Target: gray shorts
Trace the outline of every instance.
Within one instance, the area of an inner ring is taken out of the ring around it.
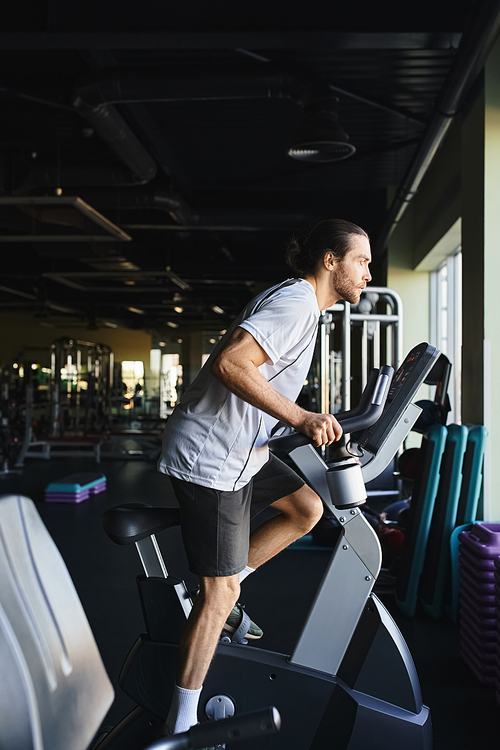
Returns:
[[[205,487],[170,477],[174,491],[180,507],[182,536],[191,572],[199,576],[214,577],[235,575],[247,566],[251,518],[276,501],[300,489],[305,483],[292,469],[271,453],[270,459],[248,484],[236,491],[223,491]]]

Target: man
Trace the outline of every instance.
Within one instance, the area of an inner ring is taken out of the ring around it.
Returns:
[[[314,349],[320,312],[342,299],[356,305],[371,276],[368,268],[371,258],[369,238],[363,229],[349,222],[337,219],[321,221],[301,243],[293,239],[286,256],[297,277],[264,292],[249,303],[219,343],[197,378],[189,387],[167,423],[158,469],[169,475],[181,510],[181,528],[191,571],[199,576],[200,589],[180,642],[176,685],[165,732],[179,733],[196,723],[199,696],[222,629],[243,615],[237,603],[242,579],[310,530],[322,516],[322,502],[294,471],[268,452],[268,442],[272,429],[279,421],[309,436],[317,447],[338,441],[343,431],[333,415],[308,412],[295,403],[309,369]],[[250,518],[269,505],[279,513],[250,533]],[[254,638],[262,635],[254,625]]]

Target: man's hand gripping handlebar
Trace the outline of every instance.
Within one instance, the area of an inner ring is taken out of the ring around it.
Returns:
[[[312,442],[316,447],[329,444],[339,439],[343,433],[350,433],[366,429],[378,421],[382,414],[389,391],[394,371],[392,367],[384,365],[379,369],[373,369],[357,406],[351,410],[335,414],[337,415],[308,413],[302,424],[296,426],[299,432],[281,437],[273,438],[270,442],[270,447],[274,449],[288,451],[305,444]]]
[[[305,411],[303,421],[297,427],[298,432],[309,438],[315,447],[326,446],[340,439],[343,433],[342,427],[337,420],[332,414],[319,414]]]

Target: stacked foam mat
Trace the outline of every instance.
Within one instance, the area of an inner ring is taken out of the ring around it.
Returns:
[[[477,523],[468,530],[461,531],[459,535],[460,601],[460,615],[459,622],[461,655],[478,680],[484,685],[494,685],[499,678],[499,660],[497,650],[498,630],[500,626],[500,567],[495,575],[495,567],[500,559],[500,524]],[[495,584],[496,575],[499,582]]]
[[[89,499],[90,495],[100,494],[106,490],[106,477],[99,473],[92,473],[79,473],[68,476],[51,483],[46,487],[45,494],[45,498],[46,502],[57,503],[79,503],[85,500]]]
[[[497,702],[500,704],[500,616],[497,616],[496,621],[496,655],[497,655],[495,679],[496,695]],[[500,557],[497,557],[494,562],[495,572],[495,592],[496,612],[500,614]]]

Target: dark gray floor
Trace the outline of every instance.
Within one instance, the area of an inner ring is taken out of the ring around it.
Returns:
[[[85,609],[109,675],[115,687],[117,697],[106,721],[113,724],[133,706],[116,685],[119,669],[128,649],[143,628],[142,618],[135,586],[135,576],[142,572],[134,548],[120,547],[110,542],[100,527],[100,515],[106,509],[122,502],[142,501],[155,505],[176,505],[168,479],[156,472],[154,464],[139,460],[105,461],[98,466],[86,458],[68,458],[51,461],[30,460],[21,475],[10,475],[0,479],[0,494],[24,494],[34,500],[42,518],[64,557]],[[389,596],[382,599],[396,620],[411,649],[420,677],[424,699],[432,711],[435,750],[469,750],[476,747],[497,747],[500,724],[500,707],[496,701],[493,689],[481,686],[459,657],[457,628],[448,622],[434,622],[421,613],[409,621],[400,615]],[[328,553],[288,549],[244,582],[242,597],[251,615],[265,630],[264,640],[259,644],[266,648],[287,653],[291,650],[328,560]],[[107,492],[78,505],[44,503],[44,488],[49,482],[75,472],[101,470],[107,477]],[[160,543],[173,574],[195,582],[188,571],[178,531],[174,529],[162,533]]]

